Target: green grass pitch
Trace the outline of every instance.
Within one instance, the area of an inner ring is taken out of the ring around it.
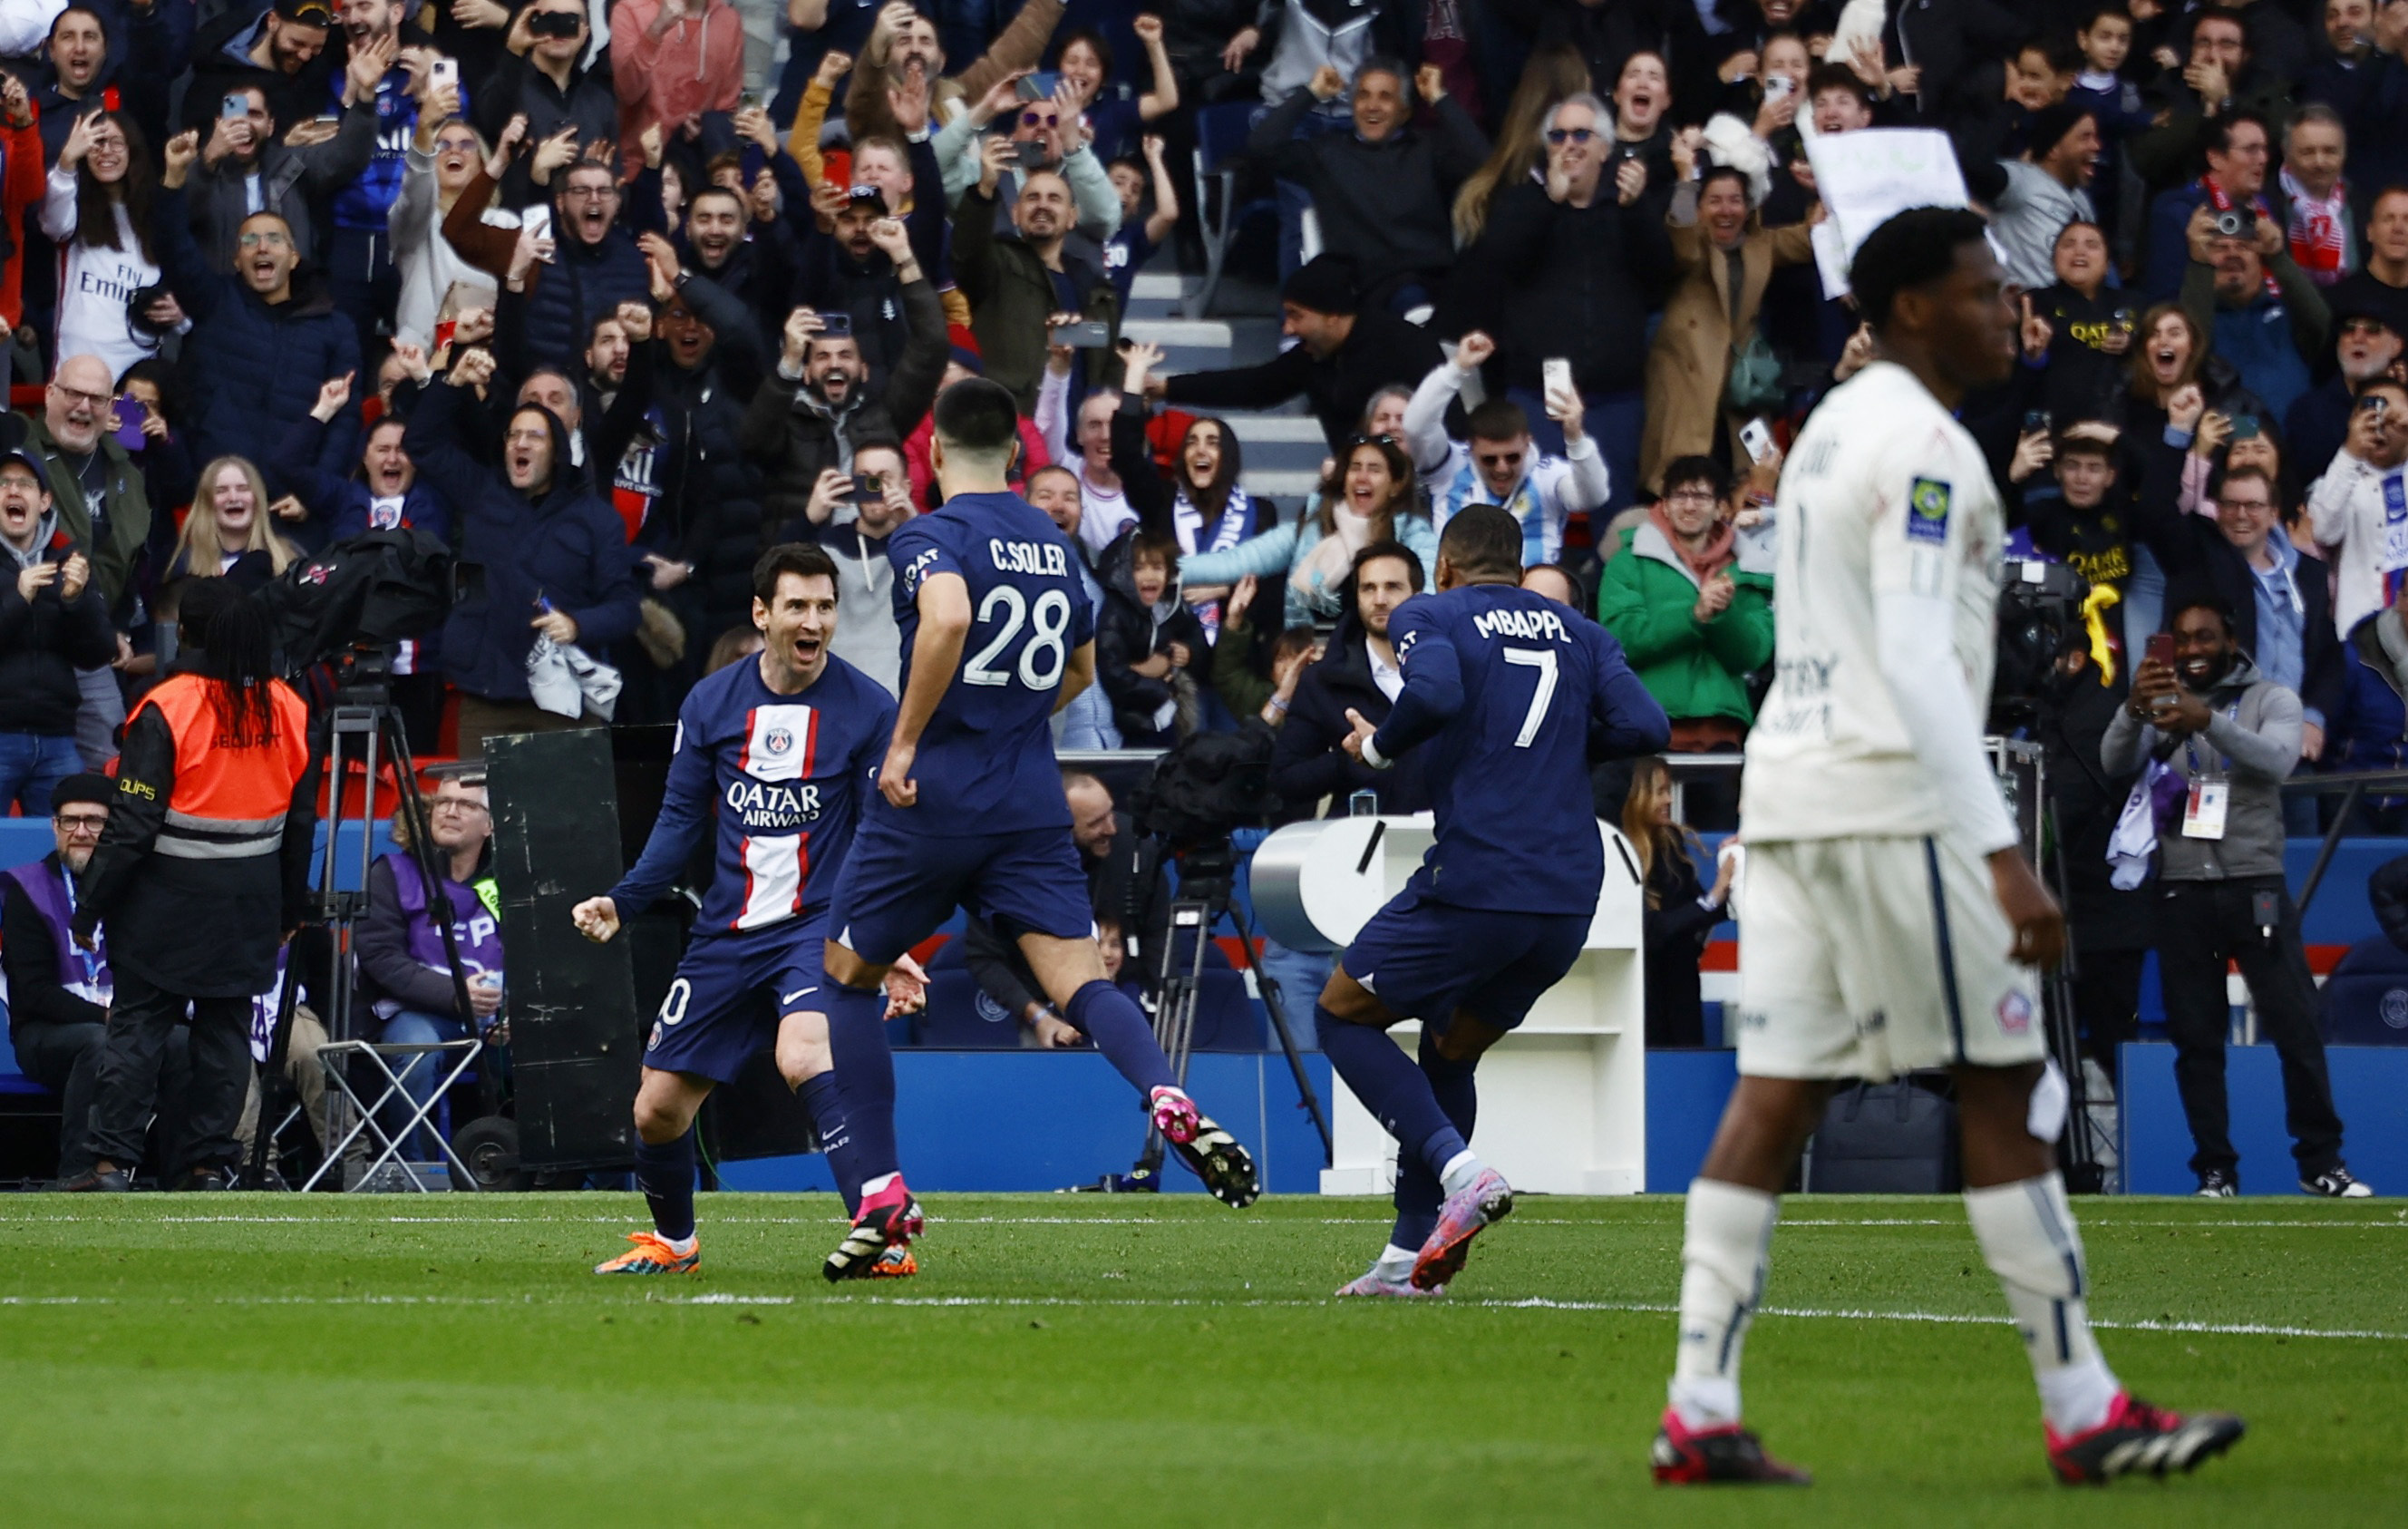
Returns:
[[[1819,1473],[1810,1491],[1707,1494],[1654,1489],[1643,1464],[1671,1350],[1681,1202],[1525,1198],[1442,1303],[1338,1304],[1327,1296],[1381,1246],[1386,1218],[1372,1201],[1284,1198],[1236,1214],[1204,1200],[935,1195],[919,1279],[833,1290],[816,1271],[837,1231],[829,1196],[704,1196],[700,1277],[601,1280],[585,1272],[640,1222],[639,1200],[606,1194],[348,1199],[229,1194],[0,1202],[0,1522],[25,1524],[1334,1524],[1479,1523],[2401,1525],[2408,1519],[2408,1214],[2398,1203],[2092,1201],[2081,1204],[2107,1355],[2129,1384],[2165,1406],[2240,1410],[2250,1436],[2192,1478],[2073,1492],[2047,1479],[2028,1367],[1954,1199],[1791,1199],[1745,1370],[1751,1416],[1773,1449]]]

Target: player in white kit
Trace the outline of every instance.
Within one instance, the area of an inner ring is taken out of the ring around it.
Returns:
[[[1920,208],[1884,224],[1856,253],[1850,281],[1878,340],[1877,358],[1818,406],[1788,455],[1778,496],[1776,682],[1747,743],[1741,826],[1750,848],[1741,900],[1740,1079],[1687,1204],[1677,1366],[1652,1463],[1659,1482],[1806,1482],[1806,1473],[1770,1458],[1741,1421],[1738,1375],[1743,1334],[1762,1294],[1779,1194],[1837,1081],[1946,1066],[1957,1086],[1968,1216],[2024,1339],[2041,1392],[2050,1466],[2066,1482],[2190,1468],[2240,1437],[2242,1421],[2226,1414],[2175,1415],[2132,1398],[2103,1363],[2086,1322],[2084,1252],[2054,1158],[2067,1091],[2045,1050],[2037,973],[2063,954],[2063,917],[2026,860],[1981,743],[1991,683],[2004,514],[1979,447],[1951,413],[1970,390],[2004,382],[2014,363],[2015,316],[1977,214]]]

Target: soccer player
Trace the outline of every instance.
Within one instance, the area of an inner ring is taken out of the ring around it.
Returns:
[[[1992,676],[2003,511],[1979,446],[1951,414],[1969,391],[2005,381],[2014,364],[2016,321],[1980,217],[1964,210],[1914,209],[1874,230],[1856,255],[1850,282],[1877,344],[1876,359],[1823,400],[1789,454],[1778,493],[1777,682],[1748,740],[1741,821],[1751,848],[1742,889],[1738,1082],[1687,1205],[1676,1369],[1652,1460],[1659,1482],[1805,1482],[1807,1473],[1770,1458],[1742,1421],[1738,1378],[1743,1336],[1763,1289],[1780,1191],[1838,1078],[1885,1079],[1913,1069],[1948,1067],[1959,1098],[1966,1206],[1976,1239],[2001,1285],[2038,1380],[2050,1465],[2068,1483],[2192,1467],[2239,1439],[2243,1424],[2229,1415],[2177,1416],[2132,1398],[2104,1363],[2086,1320],[2084,1251],[2054,1158],[2068,1095],[2045,1051],[2036,973],[2063,953],[2063,918],[2026,859],[1981,743]]]
[[[807,1104],[849,1210],[859,1184],[849,1161],[843,1094],[830,1063],[821,964],[828,894],[857,822],[858,801],[890,733],[896,704],[879,685],[830,653],[838,599],[835,565],[821,547],[791,543],[767,548],[753,567],[753,621],[766,639],[758,658],[734,663],[695,684],[681,708],[665,801],[640,858],[616,887],[571,910],[578,930],[598,943],[615,936],[624,913],[639,911],[667,892],[716,819],[715,872],[694,924],[692,940],[650,1031],[634,1114],[638,1135],[636,1177],[654,1219],[654,1231],[629,1234],[632,1249],[595,1267],[597,1274],[657,1275],[697,1269],[693,1118],[716,1084],[733,1082],[754,1053],[773,1047],[778,1069]],[[882,1273],[912,1273],[899,1258]],[[764,989],[777,1002],[767,1008],[753,996]]]
[[[1071,542],[1006,483],[1019,423],[1010,393],[975,377],[948,387],[934,407],[932,458],[944,506],[898,527],[888,546],[904,659],[902,700],[854,841],[838,879],[824,955],[834,1061],[845,1081],[853,1150],[864,1196],[853,1226],[823,1271],[831,1281],[871,1274],[880,1257],[920,1233],[923,1219],[901,1177],[893,1123],[894,1078],[877,988],[885,970],[960,905],[1012,935],[1050,1000],[1142,1094],[1155,1127],[1212,1193],[1232,1205],[1249,1204],[1259,1193],[1251,1156],[1183,1092],[1142,1011],[1105,978],[1084,874],[1051,740],[1049,718],[1094,680],[1094,618]]]
[[[1520,585],[1525,530],[1506,509],[1472,505],[1452,517],[1440,539],[1434,593],[1407,600],[1390,615],[1390,636],[1404,679],[1391,713],[1377,728],[1350,708],[1346,751],[1377,770],[1419,746],[1436,818],[1435,843],[1409,884],[1365,925],[1323,988],[1315,1021],[1331,1066],[1400,1144],[1396,1220],[1387,1248],[1340,1296],[1438,1295],[1464,1264],[1472,1237],[1512,1210],[1512,1189],[1471,1152],[1477,1060],[1569,972],[1587,939],[1604,871],[1603,846],[1588,795],[1588,759],[1656,752],[1667,744],[1669,723],[1607,632]],[[1415,1062],[1385,1034],[1387,1028],[1413,1017],[1424,1022]]]

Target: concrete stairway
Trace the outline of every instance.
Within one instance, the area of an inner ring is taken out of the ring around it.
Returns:
[[[1243,317],[1193,320],[1177,316],[1193,284],[1168,268],[1141,271],[1136,278],[1123,334],[1166,349],[1165,369],[1175,374],[1264,363],[1278,353],[1281,339],[1276,317]],[[1226,416],[1240,442],[1245,465],[1241,482],[1250,493],[1277,499],[1283,519],[1294,518],[1301,503],[1314,491],[1327,449],[1317,422],[1293,405],[1278,412],[1232,412]],[[1225,298],[1234,294],[1225,281]]]

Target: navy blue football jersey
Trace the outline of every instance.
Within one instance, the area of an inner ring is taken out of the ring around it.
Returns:
[[[1010,492],[957,495],[937,512],[907,521],[890,539],[889,556],[896,574],[892,589],[903,654],[902,686],[908,694],[918,623],[917,597],[927,579],[947,572],[964,579],[973,618],[955,675],[922,734],[912,772],[918,789],[915,806],[896,809],[873,789],[871,810],[882,821],[911,832],[936,835],[987,834],[1069,824],[1049,724],[1071,653],[1093,640],[1095,615],[1079,573],[1078,553],[1047,516]]]
[[[856,823],[862,794],[876,795],[873,778],[891,737],[896,703],[883,688],[833,655],[817,680],[796,695],[779,696],[762,681],[757,657],[734,663],[695,684],[681,708],[664,805],[637,863],[610,893],[624,919],[666,894],[689,863],[707,826],[716,817],[715,870],[693,930],[697,938],[755,930],[824,909]]]
[[[1418,745],[1433,801],[1436,840],[1412,885],[1437,901],[1469,908],[1532,913],[1584,913],[1593,909],[1604,869],[1587,772],[1592,747],[1616,757],[1661,749],[1669,732],[1664,714],[1629,668],[1619,645],[1601,627],[1555,602],[1510,584],[1482,583],[1409,599],[1391,615],[1390,634],[1404,677],[1404,691],[1373,743],[1383,757]]]

